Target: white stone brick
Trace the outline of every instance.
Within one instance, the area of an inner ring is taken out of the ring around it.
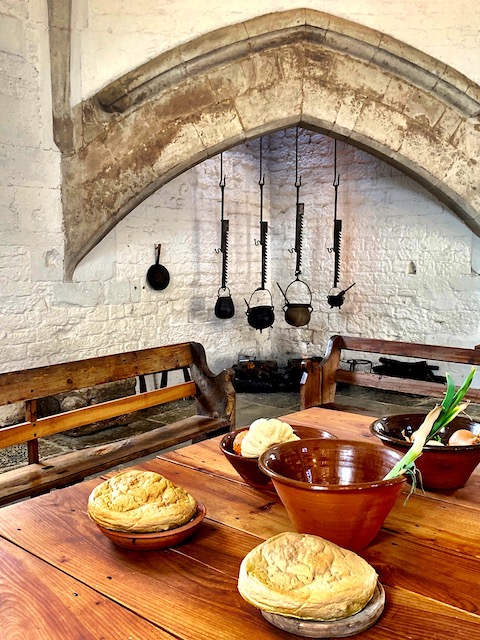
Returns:
[[[66,305],[78,307],[95,307],[102,301],[103,295],[103,288],[100,282],[90,282],[86,284],[82,283],[55,283],[52,288],[52,306],[62,306]]]
[[[0,14],[0,50],[12,54],[22,56],[25,51],[25,46],[23,34],[23,28],[22,21],[16,17],[3,14]]]

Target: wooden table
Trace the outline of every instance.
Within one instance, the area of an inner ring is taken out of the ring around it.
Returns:
[[[258,491],[246,486],[219,451],[217,438],[171,452],[138,466],[159,472],[185,488],[207,506],[208,517],[193,538],[174,549],[155,552],[137,552],[114,547],[85,514],[88,495],[102,479],[93,479],[0,509],[0,639],[44,640],[142,640],[176,638],[188,640],[295,639],[267,623],[258,611],[241,599],[236,588],[239,564],[245,554],[264,539],[292,528],[285,511],[275,494]],[[376,640],[479,640],[480,632],[480,475],[477,471],[465,488],[450,494],[415,494],[404,507],[402,495],[375,541],[361,553],[376,569],[386,592],[386,610],[375,626],[355,637]],[[311,409],[287,416],[292,424],[317,424],[341,437],[375,440],[368,431],[369,417],[318,409]]]

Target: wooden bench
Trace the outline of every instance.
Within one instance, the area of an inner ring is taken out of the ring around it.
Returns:
[[[215,375],[208,368],[204,348],[195,341],[26,370],[0,374],[0,405],[25,402],[25,422],[0,428],[0,448],[27,442],[29,464],[0,474],[0,505],[25,497],[35,495],[76,482],[88,476],[191,439],[199,439],[207,435],[235,428],[235,393],[232,383],[235,374],[231,368]],[[71,452],[43,460],[39,459],[37,439],[177,400],[183,398],[195,398],[196,415],[114,442]],[[183,370],[185,382],[37,419],[37,400],[57,394],[93,387],[103,384],[177,369]],[[191,376],[185,376],[187,368]]]
[[[300,409],[321,406],[354,412],[356,408],[350,405],[346,406],[336,402],[336,388],[338,383],[421,396],[436,398],[442,398],[447,387],[442,383],[380,375],[370,371],[347,370],[341,367],[341,361],[346,352],[358,352],[362,354],[374,354],[430,360],[445,363],[480,365],[480,349],[476,348],[472,349],[442,346],[335,335],[329,341],[323,359],[305,359],[302,365],[304,372],[301,382],[300,399]],[[477,404],[480,400],[480,389],[471,389],[466,397]],[[365,410],[358,409],[357,413],[369,413]]]

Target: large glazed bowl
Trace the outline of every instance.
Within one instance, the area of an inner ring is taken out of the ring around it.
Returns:
[[[315,534],[353,551],[362,550],[374,539],[402,489],[405,482],[404,475],[385,482],[384,477],[402,457],[398,452],[373,444],[342,440],[321,440],[317,439],[289,442],[274,446],[265,452],[259,459],[259,466],[272,480],[276,490],[297,532]]]
[[[255,488],[273,490],[273,485],[269,476],[264,473],[258,466],[258,458],[247,458],[237,454],[233,450],[233,443],[237,434],[248,429],[248,427],[244,427],[228,433],[223,437],[220,443],[220,449],[227,459],[243,480]],[[302,426],[293,427],[294,433],[301,439],[310,438],[336,439],[336,436],[319,428]]]
[[[426,444],[422,453],[415,463],[421,474],[424,489],[439,490],[451,490],[463,487],[480,461],[480,444],[465,446],[439,446]],[[408,435],[417,430],[426,417],[426,413],[412,413],[387,416],[373,422],[370,426],[370,431],[379,438],[386,445],[405,454],[411,445],[402,437],[402,432]],[[467,429],[476,435],[480,434],[480,424],[464,417],[458,417],[441,431],[441,439],[446,444],[450,436],[459,429]]]

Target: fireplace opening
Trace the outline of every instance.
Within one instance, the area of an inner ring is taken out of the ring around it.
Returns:
[[[285,365],[281,365],[275,360],[257,360],[254,356],[244,355],[240,355],[237,362],[233,366],[235,377],[233,383],[235,389],[237,393],[264,393],[287,392],[299,392],[300,388],[300,382],[302,371],[301,364],[302,358],[288,360]]]

